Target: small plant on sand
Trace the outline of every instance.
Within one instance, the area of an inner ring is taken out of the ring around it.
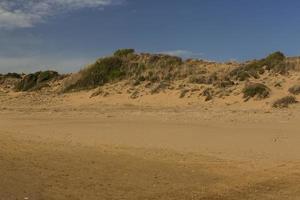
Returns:
[[[258,99],[263,99],[269,97],[270,93],[270,89],[266,86],[264,84],[258,83],[253,83],[246,85],[243,91],[244,96],[243,96],[247,101],[248,99],[256,97]]]
[[[209,101],[213,99],[213,96],[214,92],[212,88],[207,88],[202,92],[202,96],[206,97],[205,98],[205,101]]]
[[[191,91],[188,89],[182,89],[180,92],[179,98],[184,98],[187,94],[188,93]]]
[[[298,103],[298,102],[294,96],[287,96],[282,98],[281,98],[277,100],[273,103],[273,107],[276,108],[287,108],[289,105]]]
[[[300,85],[299,84],[297,85],[292,86],[294,87],[289,88],[289,91],[291,94],[298,95],[300,94]]]

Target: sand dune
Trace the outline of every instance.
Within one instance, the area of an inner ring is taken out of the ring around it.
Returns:
[[[239,200],[243,199],[252,200],[295,200],[300,198],[300,105],[296,103],[300,93],[299,78],[299,58],[287,58],[279,51],[261,60],[243,63],[218,63],[200,60],[189,60],[183,61],[179,58],[163,55],[140,54],[118,55],[98,60],[93,64],[76,73],[69,75],[61,75],[52,71],[38,72],[26,75],[13,74],[0,75],[0,200],[16,199],[61,200],[70,199],[105,200],[120,199],[129,200],[160,199]]]

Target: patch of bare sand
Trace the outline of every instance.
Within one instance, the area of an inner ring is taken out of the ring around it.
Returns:
[[[72,145],[55,141],[48,141],[21,140],[17,137],[1,133],[0,170],[1,178],[0,187],[1,199],[23,199],[27,197],[31,199],[242,199],[297,199],[300,193],[298,186],[300,182],[299,164],[291,163],[267,169],[261,170],[243,168],[247,163],[232,162],[196,154],[186,154],[160,150],[126,148],[124,149],[110,146],[96,147],[89,147],[81,145]]]
[[[255,109],[255,106],[249,108],[232,105],[228,106],[220,103],[217,107],[212,104],[172,104],[167,106],[162,103],[143,105],[133,101],[117,102],[99,99],[91,99],[85,93],[48,97],[33,94],[14,94],[1,96],[0,133],[0,199],[67,199],[221,199],[286,199],[291,200],[298,199],[300,195],[300,147],[299,122],[300,114],[298,106],[285,110],[273,110],[266,107]],[[158,98],[163,101],[163,95]]]

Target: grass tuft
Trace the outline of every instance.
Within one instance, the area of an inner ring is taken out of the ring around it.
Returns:
[[[273,107],[276,108],[288,108],[289,106],[289,105],[298,103],[298,102],[294,96],[288,96],[281,98],[277,100],[273,103]]]

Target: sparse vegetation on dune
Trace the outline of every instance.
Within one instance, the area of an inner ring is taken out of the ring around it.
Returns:
[[[181,58],[165,55],[139,54],[141,55],[134,54],[134,50],[128,49],[116,51],[113,56],[99,59],[94,64],[90,65],[74,75],[73,79],[71,78],[65,83],[64,91],[90,89],[109,83],[125,79],[131,80],[135,85],[139,85],[141,82],[148,81],[153,83],[163,81],[169,81],[173,79],[177,76],[179,76],[176,71],[180,71],[180,67],[182,64]]]
[[[162,81],[167,82],[179,80],[187,80],[188,83],[197,84],[212,85],[225,88],[235,85],[235,81],[245,81],[252,78],[257,79],[266,72],[282,74],[283,75],[293,68],[293,65],[285,61],[286,59],[283,53],[279,52],[272,53],[264,59],[247,62],[243,64],[231,63],[227,64],[227,66],[231,66],[231,70],[226,74],[219,69],[211,70],[211,67],[221,65],[216,63],[199,60],[194,60],[190,59],[185,61],[178,57],[160,54],[145,54],[147,53],[136,54],[134,49],[121,49],[115,52],[113,56],[100,59],[93,64],[85,68],[75,75],[73,75],[73,79],[69,79],[65,84],[64,91],[90,89],[109,83],[125,79],[131,81],[133,85],[137,86],[146,81],[152,83],[160,82]]]
[[[16,91],[38,91],[42,88],[47,87],[51,89],[50,85],[56,81],[59,81],[55,90],[61,92],[65,92],[94,89],[99,87],[99,92],[94,92],[92,97],[100,95],[104,97],[125,93],[132,99],[137,99],[147,95],[155,95],[159,93],[166,93],[173,90],[181,99],[186,98],[197,98],[201,101],[206,101],[224,99],[230,96],[238,96],[242,92],[244,100],[247,101],[252,98],[258,100],[262,100],[269,97],[278,90],[284,90],[285,81],[300,69],[297,63],[299,59],[295,58],[287,58],[282,52],[275,52],[260,60],[248,61],[244,63],[232,62],[222,63],[193,59],[183,60],[179,57],[161,54],[136,53],[134,49],[119,49],[111,56],[98,59],[95,63],[89,65],[78,72],[67,76],[60,75],[56,72],[52,71],[38,72],[31,74],[21,74],[11,73],[4,75],[0,75],[0,85],[6,80],[6,85],[13,86]],[[300,94],[300,85],[295,85],[288,90],[291,94],[296,95]],[[108,87],[113,88],[113,91],[104,89]],[[280,77],[280,80],[273,80]],[[119,87],[114,88],[115,85]]]
[[[287,74],[290,70],[294,68],[294,66],[290,63],[286,62],[286,58],[284,54],[280,52],[276,52],[271,54],[265,58],[260,60],[255,60],[247,63],[237,68],[236,68],[230,72],[229,77],[231,77],[236,80],[240,81],[244,81],[250,79],[248,78],[253,78],[257,79],[263,74],[267,71],[270,72],[281,74]]]
[[[0,74],[0,85],[6,88],[14,88],[17,83],[21,80],[23,75],[22,74],[14,73],[9,73],[5,74]]]
[[[35,73],[26,75],[22,78],[22,80],[17,83],[15,87],[15,90],[18,91],[29,91],[41,89],[41,88],[46,87],[48,82],[57,78],[60,76],[57,72],[53,71],[40,71]]]

